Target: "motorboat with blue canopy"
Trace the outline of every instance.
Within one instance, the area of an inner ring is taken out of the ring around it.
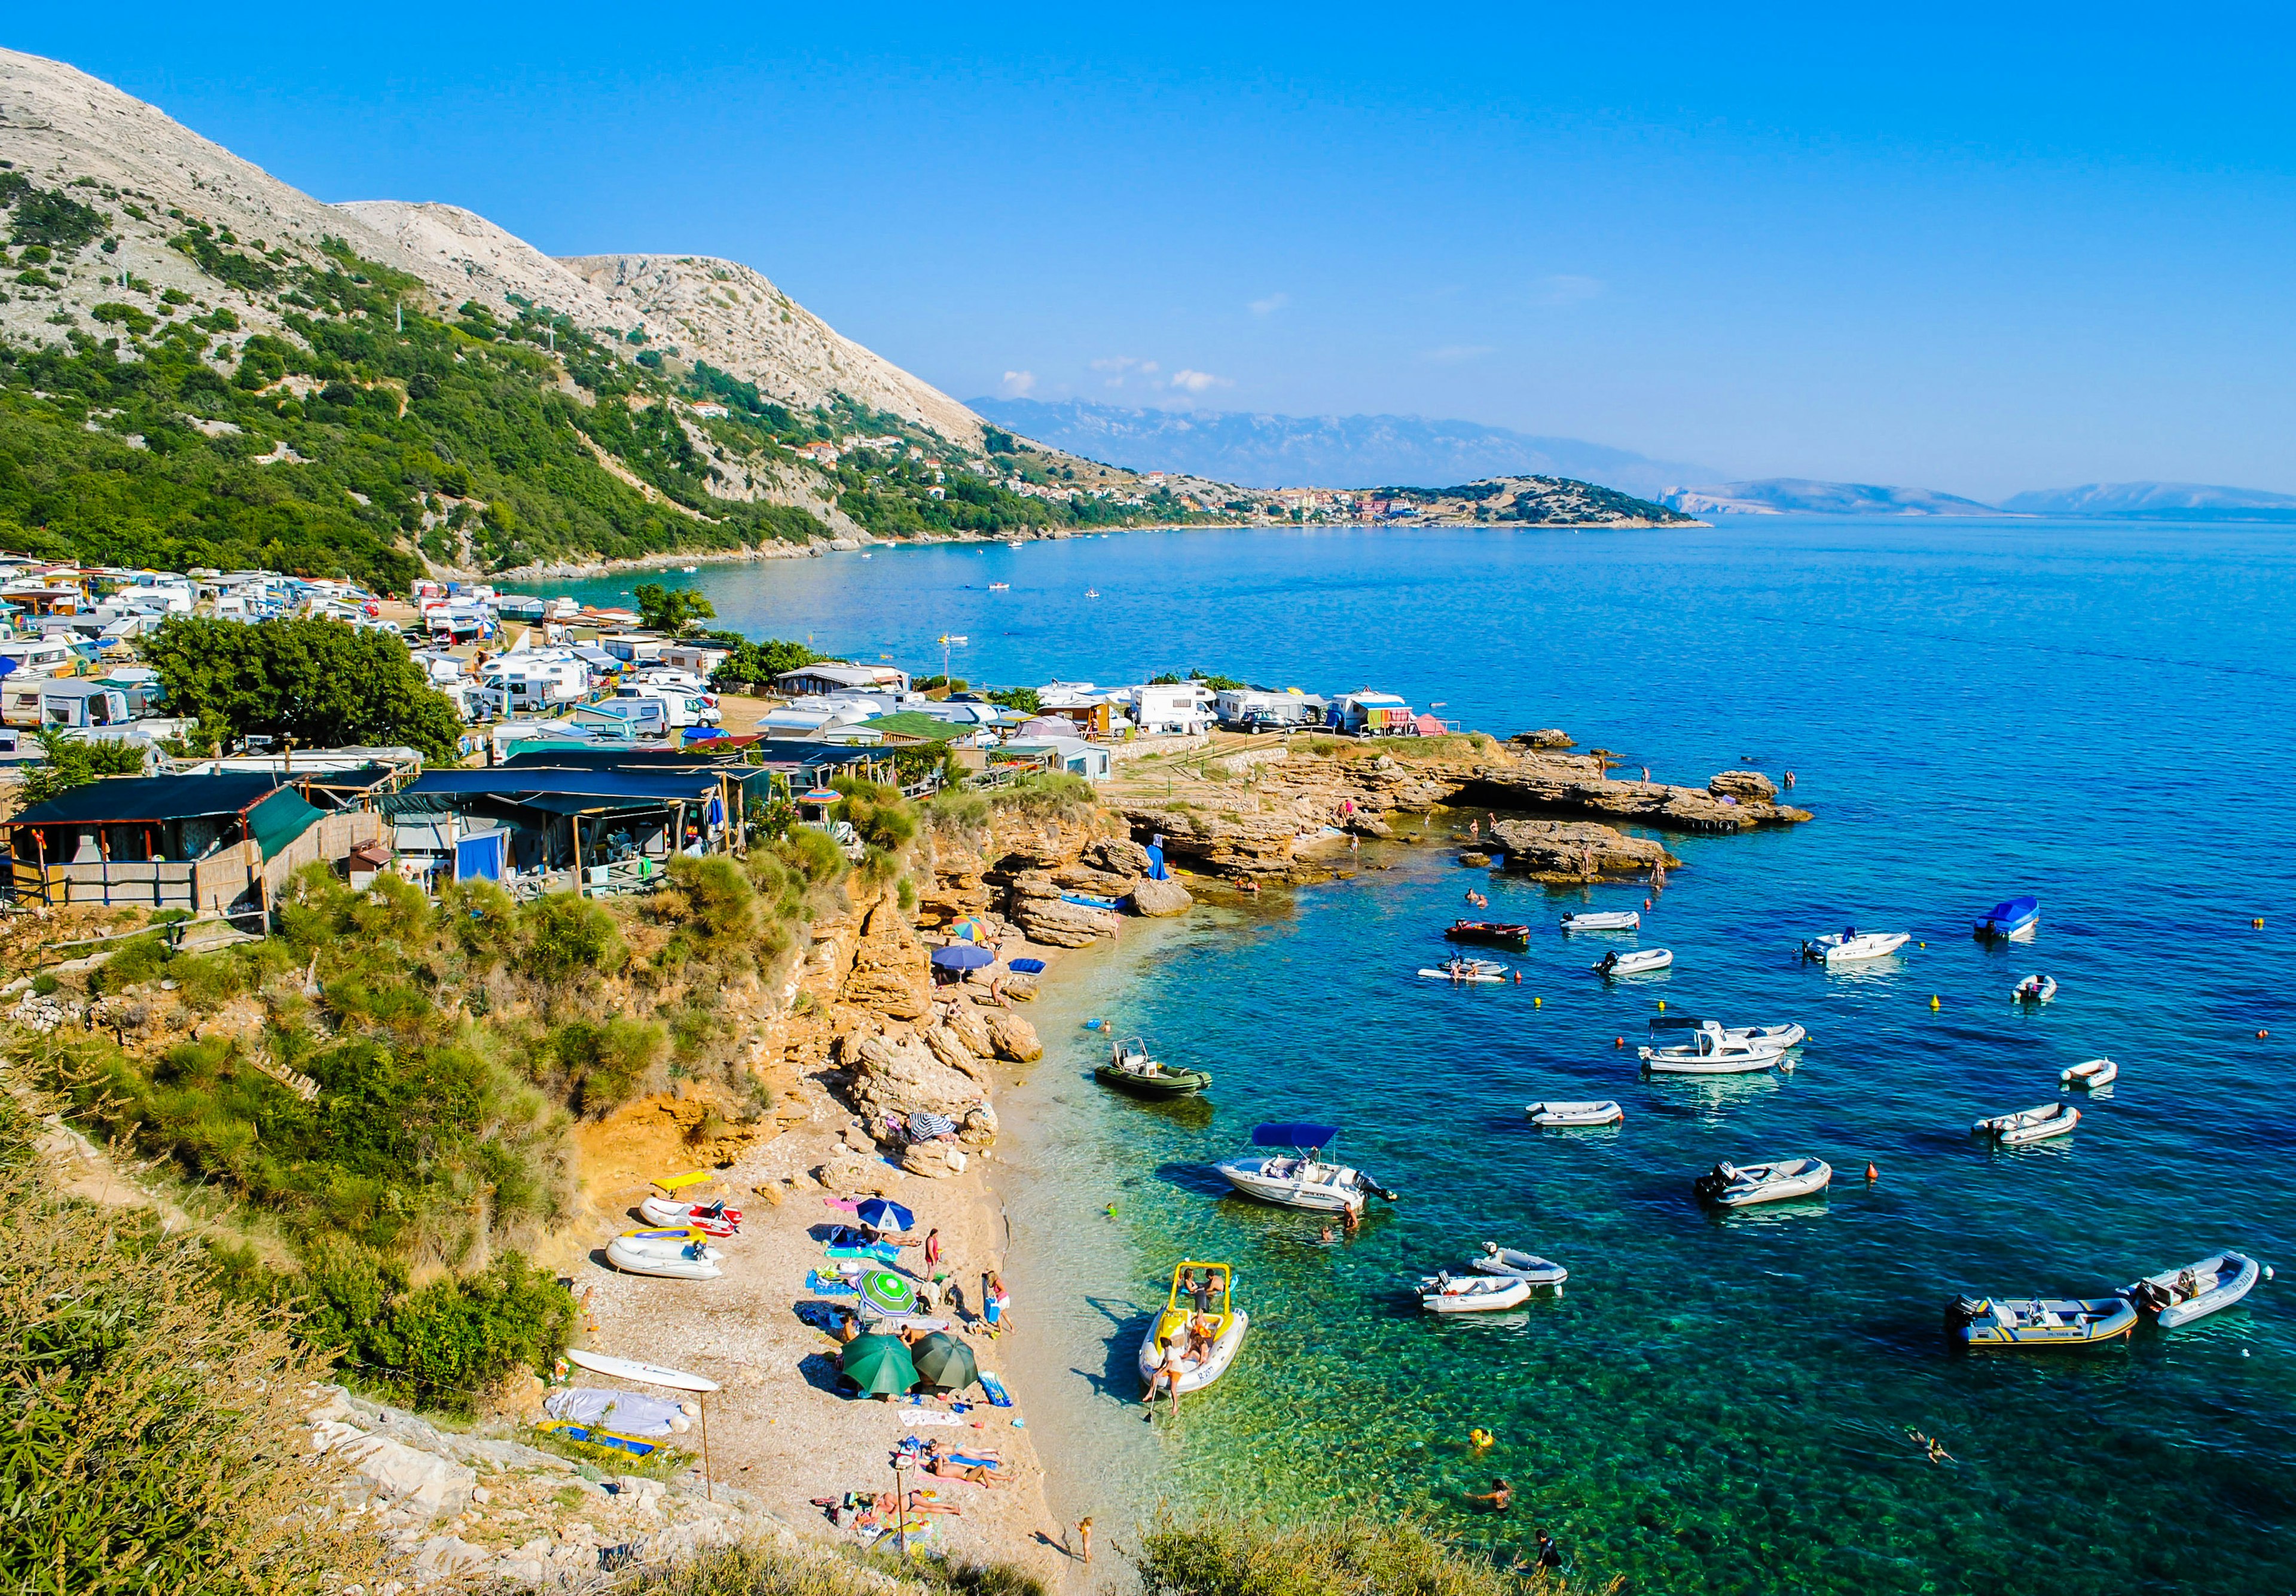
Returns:
[[[2028,896],[2010,899],[1997,904],[1977,922],[1974,935],[1982,939],[2030,940],[2036,933],[2039,916],[2038,897]]]
[[[1340,1134],[1340,1126],[1309,1122],[1283,1122],[1258,1125],[1250,1136],[1254,1149],[1282,1150],[1269,1153],[1249,1152],[1221,1161],[1214,1166],[1240,1193],[1282,1206],[1326,1212],[1359,1211],[1371,1195],[1395,1201],[1396,1194],[1360,1170],[1324,1159],[1322,1153]]]

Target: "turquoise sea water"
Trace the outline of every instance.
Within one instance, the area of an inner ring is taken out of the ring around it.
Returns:
[[[2296,1278],[2262,1286],[2244,1307],[2105,1356],[1969,1358],[1946,1352],[1939,1311],[1955,1290],[2092,1294],[2226,1246],[2296,1261],[2289,952],[2296,539],[2261,528],[1794,520],[1628,535],[1463,531],[1156,535],[708,570],[694,579],[741,627],[922,664],[942,632],[967,634],[957,672],[987,681],[1116,680],[1189,665],[1313,688],[1380,684],[1486,730],[1559,724],[1664,779],[1695,781],[1738,762],[1797,773],[1810,825],[1746,838],[1670,839],[1685,861],[1638,939],[1676,950],[1670,972],[1603,987],[1585,970],[1596,950],[1542,929],[1587,896],[1486,880],[1431,846],[1365,850],[1390,870],[1129,932],[1043,1011],[1053,1056],[1006,1104],[1023,1181],[1012,1203],[1021,1303],[1047,1326],[1028,1382],[1063,1392],[1077,1457],[1056,1496],[1415,1507],[1495,1550],[1556,1533],[1584,1572],[1665,1592],[2285,1591],[2296,1587]],[[1171,1425],[1125,1409],[1144,1311],[1178,1256],[1233,1259],[1256,1326],[1237,1370]],[[1322,1245],[1316,1220],[1226,1198],[1206,1169],[1262,1119],[1325,1116],[1348,1127],[1339,1148],[1404,1194],[1348,1244]],[[1709,1084],[1644,1082],[1630,1050],[1661,998],[1672,1011],[1807,1023],[1815,1035],[1794,1074]],[[1477,1322],[1431,1322],[1403,1288],[1489,1237],[1569,1264],[1563,1297]],[[1490,891],[1493,915],[1540,924],[1519,986],[1459,991],[1415,978],[1471,883]],[[1209,1103],[1162,1109],[1112,1099],[1082,1078],[1103,1044],[1076,1022],[1090,1011],[1219,1076]],[[1690,1202],[1690,1179],[1718,1159],[1806,1155],[1837,1166],[1830,1199],[1715,1219]],[[2055,1098],[2058,1069],[2101,1053],[2124,1070],[2069,1141],[1998,1154],[1971,1141],[1971,1118]],[[1797,937],[1852,921],[1925,941],[1862,973],[1828,975],[1794,957]],[[1521,1117],[1530,1098],[1617,1096],[1629,1117],[1616,1132],[1535,1133]],[[2026,890],[2044,901],[2038,943],[1992,951],[1969,938],[1977,912]],[[1499,1473],[1521,1492],[1507,1520],[1468,1513],[1458,1494]],[[2062,983],[2046,1010],[2018,1011],[2009,986],[2036,969]],[[1932,1466],[1904,1432],[1939,1435],[1958,1461]],[[1641,888],[1594,892],[1600,907],[1638,906]],[[1500,1438],[1480,1460],[1464,1438],[1478,1424]]]

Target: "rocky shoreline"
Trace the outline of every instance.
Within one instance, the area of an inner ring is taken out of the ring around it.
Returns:
[[[1620,823],[1691,832],[1731,833],[1808,822],[1810,812],[1779,802],[1776,786],[1759,772],[1737,768],[1717,773],[1703,788],[1611,778],[1601,756],[1562,751],[1550,745],[1560,733],[1538,733],[1505,746],[1474,734],[1440,739],[1440,751],[1308,737],[1234,739],[1189,756],[1134,762],[1111,801],[1138,839],[1160,839],[1168,856],[1209,874],[1250,880],[1317,880],[1334,873],[1332,847],[1347,835],[1389,838],[1399,815],[1428,815],[1445,809],[1521,812],[1559,818],[1508,822],[1507,867],[1553,879],[1591,880],[1681,863],[1656,842],[1628,836]]]

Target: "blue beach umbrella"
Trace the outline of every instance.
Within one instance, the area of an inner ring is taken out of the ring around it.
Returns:
[[[963,970],[985,967],[995,962],[995,954],[987,948],[969,944],[958,944],[934,949],[931,956],[933,965],[947,970]]]
[[[899,1232],[910,1230],[914,1224],[914,1215],[904,1206],[886,1199],[873,1198],[862,1201],[856,1209],[857,1216],[861,1223],[876,1230]]]

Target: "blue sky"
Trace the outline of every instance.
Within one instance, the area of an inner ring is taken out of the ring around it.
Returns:
[[[1990,498],[2022,488],[2153,477],[2296,490],[2296,248],[2292,22],[2267,9],[1904,7],[1541,7],[1263,11],[1011,7],[277,9],[128,5],[16,12],[0,39],[102,76],[321,198],[437,199],[471,207],[553,253],[678,250],[743,259],[849,334],[961,397],[996,391],[1292,412],[1404,411],[1582,437],[1743,476],[1783,474],[1915,484]]]

